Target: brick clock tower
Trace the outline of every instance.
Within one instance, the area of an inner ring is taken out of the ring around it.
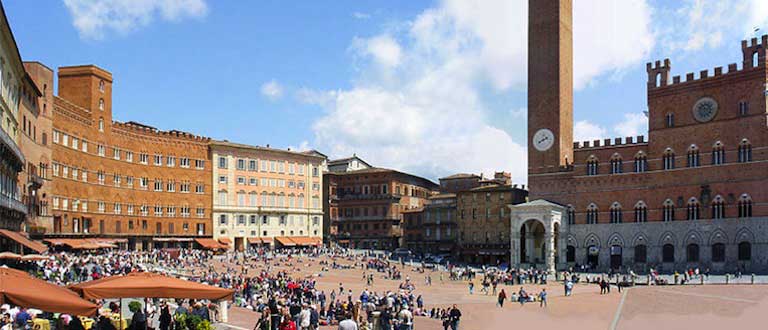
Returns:
[[[572,0],[529,0],[528,63],[528,162],[529,184],[532,190],[536,189],[536,179],[531,176],[559,171],[561,167],[573,163],[573,70],[572,31]]]

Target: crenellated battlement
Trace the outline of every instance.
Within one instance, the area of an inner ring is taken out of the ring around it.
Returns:
[[[158,130],[157,128],[133,122],[122,123],[122,122],[113,121],[113,129],[120,129],[131,132],[142,134],[160,136],[158,137],[173,138],[184,139],[197,142],[208,142],[212,139],[208,137],[201,136],[177,130],[165,131]]]
[[[608,138],[601,140],[588,141],[578,142],[574,142],[573,145],[574,150],[582,149],[595,148],[607,147],[614,146],[625,146],[643,144],[647,143],[644,136],[641,135],[636,137],[624,137],[626,138],[617,137],[612,139]]]
[[[695,73],[691,72],[685,74],[685,80],[682,80],[680,75],[673,76],[670,82],[669,75],[671,71],[671,64],[669,58],[663,61],[650,62],[646,64],[648,76],[648,91],[656,89],[681,85],[691,83],[738,73],[750,69],[758,67],[765,67],[766,63],[766,45],[768,45],[768,35],[763,35],[761,39],[753,38],[749,41],[743,40],[741,45],[743,56],[743,61],[740,69],[737,63],[732,63],[727,66],[727,72],[724,72],[723,67],[715,67],[711,73],[709,69],[699,71],[698,77]]]
[[[671,71],[671,62],[669,58],[665,58],[663,62],[658,60],[654,63],[649,62],[646,64],[646,68],[648,75],[648,89],[659,87],[667,86],[669,83],[669,74]]]

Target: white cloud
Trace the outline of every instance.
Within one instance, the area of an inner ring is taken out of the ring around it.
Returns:
[[[648,119],[644,114],[636,113],[624,113],[621,121],[613,126],[611,130],[587,120],[576,121],[574,127],[574,141],[578,142],[587,141],[601,140],[605,138],[623,137],[633,137],[641,135],[647,136]]]
[[[401,48],[397,41],[389,35],[381,35],[366,39],[358,38],[353,43],[353,48],[363,55],[366,56],[370,56],[379,64],[385,67],[395,67],[399,65],[401,60],[402,52]]]
[[[486,97],[489,84],[495,91],[522,90],[526,87],[527,57],[527,0],[442,0],[437,7],[425,10],[407,24],[397,25],[398,29],[388,29],[373,37],[355,39],[351,48],[365,60],[360,67],[360,75],[350,88],[333,92],[304,93],[298,97],[324,106],[326,114],[314,123],[315,144],[332,157],[348,156],[353,153],[368,155],[369,161],[379,166],[391,167],[434,178],[457,172],[489,173],[502,170],[511,172],[516,182],[527,181],[527,159],[524,143],[515,142],[499,125],[511,126],[515,123],[490,123],[486,117],[487,109]],[[614,4],[599,0],[580,0],[575,11],[575,42],[588,44],[575,49],[576,68],[575,81],[578,89],[607,73],[611,74],[642,62],[652,46],[649,29],[650,14],[645,1],[632,0]],[[508,118],[525,118],[525,110],[511,109]],[[601,44],[587,39],[604,39]],[[598,131],[596,135],[604,135],[606,130]],[[601,51],[590,47],[607,47]],[[593,30],[586,25],[598,25]],[[622,32],[614,36],[612,30]]]
[[[168,21],[178,21],[185,18],[197,18],[204,17],[209,10],[205,0],[63,0],[72,17],[73,23],[81,38],[88,39],[100,39],[110,32],[127,33],[148,25],[157,18]]]
[[[576,121],[574,125],[574,141],[590,141],[599,140],[604,138],[609,137],[606,129],[598,125],[586,120]]]
[[[275,79],[270,81],[262,84],[260,90],[262,95],[273,101],[280,99],[283,95],[283,88]]]
[[[616,133],[616,137],[632,137],[640,135],[647,135],[648,127],[648,118],[644,114],[640,113],[625,113],[622,121],[615,125],[614,129],[614,133]]]
[[[354,18],[364,20],[364,19],[368,19],[372,16],[371,15],[366,13],[360,12],[354,12],[352,15]]]
[[[762,0],[747,0],[741,1],[719,0],[686,0],[672,3],[678,6],[663,16],[672,18],[665,19],[658,34],[665,48],[671,51],[691,52],[723,46],[723,41],[753,38],[755,28],[760,28],[759,34],[768,33],[768,1]]]
[[[645,0],[608,1],[600,0],[579,0],[574,2],[574,88],[579,89],[594,83],[594,80],[604,74],[620,74],[625,70],[635,68],[646,61],[654,44],[654,36],[651,30],[651,9]]]

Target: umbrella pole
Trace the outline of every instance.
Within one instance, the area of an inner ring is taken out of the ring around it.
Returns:
[[[119,315],[118,330],[125,330],[123,329],[122,328],[122,305],[123,299],[121,298],[119,298],[119,309],[118,313]]]

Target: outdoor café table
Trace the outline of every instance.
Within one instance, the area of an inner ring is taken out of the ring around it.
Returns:
[[[42,318],[35,318],[35,319],[31,321],[33,330],[50,330],[50,321],[46,319]]]

